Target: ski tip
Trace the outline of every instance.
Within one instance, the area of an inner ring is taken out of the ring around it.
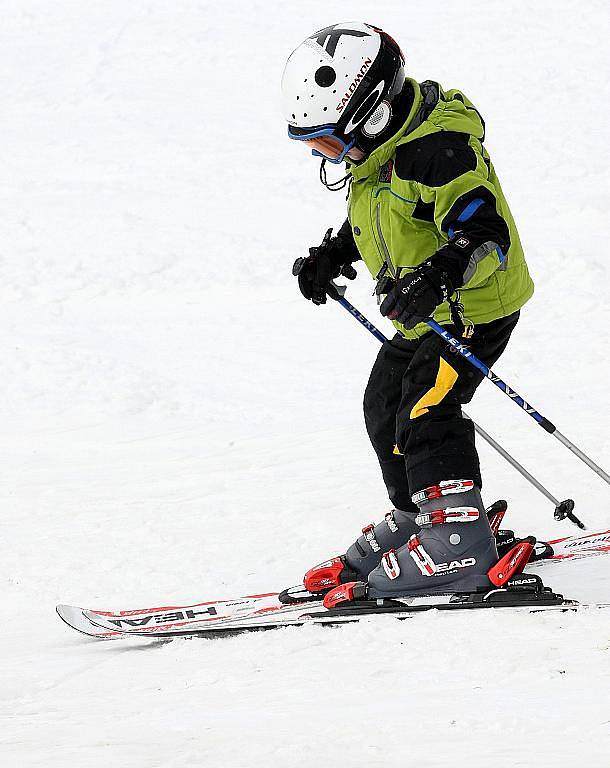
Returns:
[[[98,625],[94,623],[88,618],[86,610],[80,607],[63,604],[59,604],[54,608],[57,614],[64,624],[76,631],[89,637],[101,640],[111,640],[122,636],[119,632],[110,631],[106,628]]]
[[[65,621],[75,612],[84,610],[75,606],[71,606],[66,604],[57,604],[55,607],[55,611],[60,618]]]

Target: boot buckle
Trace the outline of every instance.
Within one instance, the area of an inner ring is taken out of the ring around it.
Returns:
[[[363,534],[372,551],[375,553],[379,552],[381,548],[375,536],[374,529],[375,527],[373,523],[371,523],[362,529]]]
[[[416,524],[423,528],[427,528],[436,525],[448,523],[462,523],[473,522],[479,519],[479,511],[474,507],[451,507],[444,510],[434,510],[430,512],[420,513],[415,520]]]
[[[385,521],[391,533],[398,533],[399,527],[395,519],[394,512],[392,511],[385,514]]]
[[[401,571],[396,554],[396,549],[392,549],[382,555],[382,565],[387,577],[392,580],[396,579],[400,575]]]
[[[409,540],[407,544],[407,548],[413,560],[422,574],[425,576],[433,576],[438,570],[436,565],[428,553],[423,546],[416,534],[414,534]]]
[[[412,501],[418,505],[423,502],[437,499],[447,495],[472,491],[474,487],[474,481],[470,480],[445,480],[436,485],[430,486],[412,495]]]

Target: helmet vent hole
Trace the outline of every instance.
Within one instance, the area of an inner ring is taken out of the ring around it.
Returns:
[[[326,88],[332,86],[336,79],[336,74],[335,70],[331,67],[326,65],[321,67],[316,70],[314,77],[315,81],[318,86]]]

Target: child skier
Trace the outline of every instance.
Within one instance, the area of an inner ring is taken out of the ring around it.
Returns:
[[[321,179],[330,190],[349,186],[348,220],[308,256],[297,278],[302,295],[317,305],[325,304],[327,294],[336,297],[332,280],[341,274],[354,279],[353,262],[362,259],[377,283],[381,314],[393,321],[397,334],[381,347],[364,394],[364,418],[394,510],[379,524],[367,526],[345,555],[318,566],[306,575],[305,586],[315,592],[352,581],[366,582],[369,597],[476,591],[490,587],[488,571],[499,561],[495,541],[481,498],[481,476],[472,423],[462,416],[461,405],[469,402],[483,377],[424,324],[430,316],[446,327],[490,367],[499,358],[533,289],[516,227],[484,143],[485,125],[473,103],[458,90],[445,90],[433,80],[419,83],[405,75],[404,58],[396,42],[382,30],[363,22],[332,25],[308,37],[289,57],[282,80],[282,103],[290,138],[304,143],[322,158]],[[334,183],[327,182],[325,163],[346,163],[347,176]]]

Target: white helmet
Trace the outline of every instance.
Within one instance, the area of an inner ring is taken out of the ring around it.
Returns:
[[[346,155],[361,159],[356,147],[359,136],[371,139],[379,135],[389,124],[392,114],[392,100],[402,89],[405,79],[403,54],[395,41],[381,29],[365,23],[351,22],[329,26],[309,37],[289,56],[282,79],[282,107],[290,138],[303,141],[313,148],[314,153],[334,163],[340,163]]]

